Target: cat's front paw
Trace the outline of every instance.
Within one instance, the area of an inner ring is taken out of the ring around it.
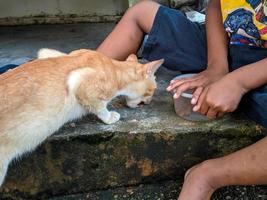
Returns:
[[[109,119],[105,120],[102,121],[107,124],[112,124],[120,120],[120,114],[116,112],[112,111],[111,110]]]
[[[137,108],[138,106],[138,104],[134,103],[127,103],[127,106],[131,108]]]
[[[137,108],[139,103],[141,103],[141,99],[137,98],[139,99],[126,99],[127,106],[131,108]]]

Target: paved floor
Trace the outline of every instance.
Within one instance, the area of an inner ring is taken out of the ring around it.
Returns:
[[[114,25],[113,23],[105,23],[89,24],[85,23],[83,24],[50,25],[23,26],[15,27],[0,27],[0,66],[12,62],[23,62],[23,60],[27,60],[29,58],[36,57],[36,52],[41,48],[52,48],[60,50],[65,52],[69,52],[76,49],[85,48],[95,49],[105,37],[112,29]]]
[[[51,200],[153,200],[176,200],[180,190],[179,183],[172,181],[168,181],[166,182],[162,182],[158,184],[146,185],[141,185],[134,187],[129,187],[112,189],[87,193],[60,197],[48,199]],[[267,200],[267,192],[266,188],[262,187],[248,186],[250,187],[230,187],[224,188],[219,190],[213,195],[212,200]]]

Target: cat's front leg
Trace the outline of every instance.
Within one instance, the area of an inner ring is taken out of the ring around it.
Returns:
[[[110,100],[105,100],[101,99],[98,97],[94,97],[90,91],[92,91],[94,90],[89,87],[88,89],[88,85],[90,86],[90,84],[81,84],[80,85],[77,91],[76,92],[76,97],[79,103],[87,110],[92,113],[96,114],[104,123],[108,124],[112,124],[120,120],[120,114],[116,112],[112,111],[110,111],[107,109],[107,105]],[[95,90],[93,93],[97,93]],[[98,93],[102,93],[101,91]]]
[[[98,116],[98,118],[102,120],[104,123],[108,124],[112,124],[120,120],[120,114],[114,111],[110,111],[107,109],[107,105],[108,101],[98,100],[100,99],[88,100],[83,99],[79,98],[80,102],[88,111],[93,113]]]
[[[119,121],[120,117],[120,114],[114,111],[109,111],[106,107],[98,110],[97,111],[95,114],[105,123],[108,124],[112,124],[118,121]]]

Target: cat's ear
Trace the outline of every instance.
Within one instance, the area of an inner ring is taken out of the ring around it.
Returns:
[[[148,76],[154,76],[155,73],[164,62],[164,59],[160,59],[160,60],[153,61],[146,64],[145,65],[145,71],[146,69],[145,74]]]
[[[138,59],[136,55],[134,54],[130,54],[132,55],[129,55],[126,61],[138,62]]]

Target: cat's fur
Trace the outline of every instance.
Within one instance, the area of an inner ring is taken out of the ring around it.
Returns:
[[[40,59],[24,64],[17,68],[0,75],[0,186],[2,185],[10,161],[24,153],[32,150],[63,125],[67,122],[81,117],[89,112],[96,114],[104,123],[109,124],[117,122],[120,118],[120,114],[116,112],[107,110],[107,104],[115,97],[119,95],[126,95],[127,106],[135,107],[141,102],[149,103],[151,101],[156,85],[154,73],[163,62],[163,59],[145,64],[138,63],[136,56],[130,55],[127,61],[117,61],[109,58],[95,51],[87,50],[81,50],[75,51],[67,55],[53,50],[42,50],[39,54]]]

